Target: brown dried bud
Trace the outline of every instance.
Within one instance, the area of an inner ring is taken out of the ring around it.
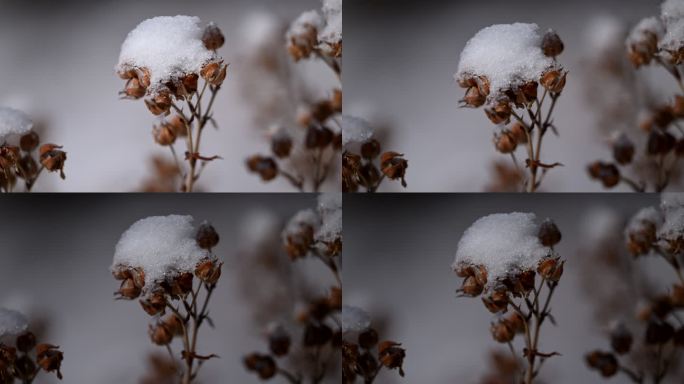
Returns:
[[[610,163],[605,163],[598,161],[589,165],[588,170],[589,173],[592,178],[600,180],[605,188],[611,188],[615,186],[620,182],[621,178],[619,170],[614,164]]]
[[[256,353],[252,353],[244,358],[243,362],[248,370],[257,373],[260,378],[264,380],[270,379],[276,375],[277,371],[277,367],[276,363],[273,358],[269,356]]]
[[[541,277],[548,281],[554,282],[558,282],[562,276],[564,269],[564,261],[562,261],[558,258],[552,257],[548,257],[540,261],[538,266],[537,271]]]
[[[379,338],[378,334],[373,328],[369,328],[359,334],[358,339],[358,344],[361,348],[365,349],[369,349],[373,347],[378,344]]]
[[[525,144],[527,143],[527,139],[526,128],[519,122],[515,122],[514,124],[510,126],[509,130],[510,132],[515,138],[518,144]]]
[[[35,335],[31,332],[26,332],[16,337],[16,346],[18,350],[24,353],[27,353],[33,349],[36,345],[36,339]]]
[[[497,151],[504,154],[508,154],[514,152],[517,147],[517,140],[515,136],[510,132],[505,130],[495,134],[493,140]]]
[[[170,313],[160,320],[161,322],[167,329],[172,335],[177,336],[183,335],[184,327],[184,323],[175,313]]]
[[[174,132],[177,137],[183,137],[187,136],[187,127],[184,118],[178,114],[175,114],[166,120],[164,124],[168,125]]]
[[[246,163],[249,170],[259,174],[263,181],[269,181],[274,179],[278,174],[278,168],[277,164],[274,159],[269,157],[265,157],[258,155],[254,155],[248,159]]]
[[[500,343],[507,343],[513,340],[515,336],[514,330],[510,328],[509,324],[505,321],[500,320],[492,324],[490,328],[490,331],[494,340]]]
[[[290,155],[293,145],[292,140],[288,134],[284,131],[280,131],[271,137],[271,149],[275,156],[279,158],[286,158]]]
[[[57,377],[61,380],[62,379],[62,375],[60,371],[62,360],[63,362],[63,354],[61,351],[57,350],[58,346],[51,345],[47,344],[40,344],[36,346],[37,362],[40,367],[47,372],[56,372]]]
[[[191,94],[197,91],[198,87],[198,81],[199,77],[197,74],[191,73],[182,78],[181,81],[182,87],[187,94]]]
[[[146,93],[147,88],[143,86],[137,78],[133,78],[128,80],[124,89],[123,94],[125,94],[127,98],[136,99],[142,98]]]
[[[119,289],[116,293],[120,298],[132,300],[140,296],[141,290],[140,288],[136,286],[132,278],[128,278],[123,281]]]
[[[479,88],[475,86],[468,88],[463,99],[461,101],[464,106],[468,107],[477,108],[483,105],[486,101],[486,96],[479,92]]]
[[[144,298],[140,299],[140,303],[144,311],[151,316],[154,316],[164,312],[167,303],[165,295],[162,291],[156,291]]]
[[[666,128],[669,125],[674,121],[675,117],[673,109],[670,105],[665,105],[654,109],[652,117],[653,124],[662,129]]]
[[[542,41],[542,50],[545,56],[550,57],[555,57],[559,55],[563,52],[564,46],[562,41],[555,31],[549,29],[545,34]]]
[[[154,344],[162,346],[170,344],[173,339],[173,334],[169,328],[165,324],[160,322],[153,326],[151,324],[149,330],[149,335],[151,340]]]
[[[400,376],[404,377],[403,367],[402,367],[405,356],[405,349],[398,347],[402,344],[391,341],[382,341],[378,346],[378,358],[381,364],[387,368],[392,369],[398,369]]]
[[[311,111],[312,117],[320,123],[324,123],[328,118],[334,114],[335,110],[330,100],[322,100],[312,106]]]
[[[512,111],[510,103],[508,100],[500,100],[496,105],[484,109],[485,113],[492,123],[499,125],[500,124],[507,124],[510,120],[510,118]]]
[[[621,355],[629,352],[633,341],[633,338],[631,333],[624,324],[620,323],[612,329],[610,333],[611,346],[616,353]]]
[[[459,291],[460,292],[467,296],[475,297],[480,295],[484,289],[484,285],[480,284],[474,276],[469,276],[465,278]]]
[[[226,78],[227,70],[227,65],[226,65],[219,61],[220,62],[212,62],[207,64],[201,69],[200,74],[209,84],[216,86],[220,86]]]
[[[401,179],[401,183],[403,187],[407,186],[405,179],[405,174],[408,167],[408,161],[404,159],[402,154],[395,152],[384,152],[381,157],[381,168],[384,175],[390,179],[394,180]]]
[[[552,93],[561,93],[564,88],[566,81],[567,72],[562,72],[558,70],[553,70],[547,72],[543,74],[540,81],[543,87]]]
[[[210,250],[218,244],[219,240],[219,236],[215,229],[209,222],[205,221],[199,227],[196,234],[196,239],[197,243],[200,248]]]
[[[220,29],[217,25],[213,23],[209,23],[205,29],[203,33],[202,40],[205,47],[209,50],[215,51],[224,45],[225,39]]]
[[[285,329],[282,326],[278,325],[268,331],[269,348],[272,354],[276,356],[283,356],[288,354],[290,347],[291,343],[291,339],[289,335]]]
[[[155,142],[162,146],[167,146],[171,145],[175,142],[176,138],[176,134],[172,127],[168,124],[161,124],[161,125],[153,127],[153,135]]]
[[[63,180],[65,177],[63,170],[64,164],[67,158],[66,154],[67,153],[59,149],[63,147],[57,145],[48,143],[41,146],[39,150],[41,163],[47,170],[53,172],[58,171],[60,172],[60,176]]]
[[[171,280],[169,284],[169,292],[167,292],[173,296],[183,296],[191,292],[193,287],[193,273],[181,273]]]
[[[555,224],[552,220],[547,218],[548,219],[544,220],[540,226],[538,233],[538,237],[543,245],[547,247],[551,247],[557,244],[562,239],[561,233]]]
[[[168,112],[171,106],[170,99],[167,104],[162,97],[160,99],[163,103],[158,103],[153,99],[145,99],[144,102],[148,109],[152,114],[156,116],[164,114]]]
[[[20,137],[20,148],[26,152],[30,152],[37,148],[39,144],[39,135],[32,131]]]
[[[631,163],[635,152],[635,148],[633,142],[624,134],[620,134],[613,142],[613,156],[617,163],[623,165]]]
[[[674,136],[667,132],[663,132],[659,130],[652,130],[649,135],[647,146],[647,151],[649,155],[663,155],[668,153],[674,148],[676,144],[676,140]]]
[[[507,291],[500,289],[496,289],[488,295],[482,298],[483,303],[488,310],[493,313],[505,312],[509,303],[509,299]]]
[[[361,156],[366,159],[370,160],[375,158],[380,155],[381,150],[381,146],[379,142],[375,139],[371,139],[361,144]]]
[[[651,319],[647,325],[646,334],[646,344],[652,345],[659,344],[665,344],[673,338],[674,334],[674,329],[668,322],[662,321],[655,319]]]
[[[210,260],[206,260],[199,263],[195,270],[195,275],[203,282],[207,284],[212,285],[216,284],[220,278],[223,263],[218,261]]]
[[[599,371],[603,377],[610,377],[616,374],[618,370],[619,366],[617,359],[612,353],[605,352],[599,351],[593,351],[586,356],[586,361],[589,366],[590,367]]]

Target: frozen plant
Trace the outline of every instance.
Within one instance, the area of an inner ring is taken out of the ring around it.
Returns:
[[[673,367],[679,360],[684,343],[684,324],[682,324],[681,315],[684,308],[684,277],[682,253],[684,242],[684,194],[662,194],[660,208],[653,207],[643,208],[634,215],[627,224],[624,233],[626,248],[634,258],[653,257],[663,260],[671,269],[676,280],[668,292],[649,292],[641,298],[644,302],[639,309],[635,324],[630,323],[631,316],[618,316],[610,327],[609,333],[611,350],[594,350],[586,355],[586,361],[589,367],[598,371],[605,379],[622,373],[635,383],[662,383],[666,380],[681,379]]]
[[[281,44],[277,47],[270,47],[270,51],[265,51],[264,56],[271,56],[267,68],[280,73],[270,75],[284,84],[282,88],[290,91],[289,99],[277,106],[280,111],[287,104],[294,104],[282,119],[275,119],[269,129],[271,155],[256,154],[249,157],[245,162],[249,171],[259,175],[262,180],[266,182],[274,180],[279,176],[285,179],[297,190],[319,192],[323,184],[330,176],[336,174],[332,170],[337,166],[342,143],[341,125],[339,118],[342,112],[341,66],[342,50],[342,0],[323,0],[322,14],[315,10],[305,12],[292,22],[285,35],[285,45]],[[294,84],[291,71],[279,61],[279,52],[287,51],[292,60],[296,62],[307,59],[316,59],[324,63],[338,79],[340,86],[333,89],[325,96],[316,98],[302,97]],[[270,102],[264,106],[273,108]],[[292,120],[289,115],[296,116]]]
[[[265,335],[268,341],[269,349],[268,353],[254,352],[246,355],[243,360],[246,369],[265,381],[280,376],[292,384],[323,383],[338,375],[339,356],[342,336],[342,285],[338,263],[342,248],[342,193],[332,193],[319,195],[317,210],[309,209],[303,210],[294,215],[286,225],[281,235],[282,244],[292,263],[305,258],[314,257],[321,261],[331,272],[336,282],[327,292],[310,294],[305,297],[298,298],[301,302],[300,308],[296,308],[290,316],[296,319],[295,324],[282,324],[278,318],[266,327]]]
[[[41,145],[39,135],[33,131],[33,122],[24,112],[6,107],[0,107],[0,192],[12,192],[20,179],[23,183],[26,192],[30,192],[41,174],[45,170],[52,172],[59,172],[61,179],[66,178],[63,169],[66,158],[66,152],[62,151],[62,147],[55,144],[45,143]],[[14,140],[18,137],[18,142],[10,144]]]
[[[0,357],[0,384],[11,384],[17,382],[28,384],[32,383],[41,370],[50,373],[54,372],[58,378],[63,379],[60,371],[64,353],[59,350],[59,346],[45,343],[38,343],[34,334],[28,330],[28,320],[22,313],[0,307]],[[11,341],[11,345],[3,344],[7,341]]]
[[[554,323],[550,308],[551,299],[563,273],[564,261],[552,248],[561,240],[561,233],[553,222],[547,219],[538,225],[535,214],[518,212],[506,214],[494,214],[480,218],[466,230],[460,240],[452,268],[458,276],[464,279],[459,292],[462,296],[476,297],[481,296],[485,307],[492,313],[497,314],[491,325],[491,333],[495,341],[509,345],[512,357],[517,361],[521,356],[524,362],[520,371],[516,372],[517,382],[530,384],[534,382],[544,361],[558,354],[543,352],[538,349],[542,326],[547,319]],[[516,334],[522,334],[524,347],[519,355],[513,344]]]
[[[404,377],[403,362],[406,354],[400,343],[388,340],[380,341],[378,331],[371,326],[370,316],[360,308],[344,305],[342,309],[342,383],[347,384],[354,384],[359,379],[366,384],[372,384],[384,367],[389,370],[397,369],[400,376]]]
[[[680,0],[667,0],[661,4],[661,15],[645,18],[635,25],[626,38],[625,45],[629,60],[636,69],[654,64],[666,70],[679,88],[679,92],[666,102],[649,101],[638,123],[640,130],[633,132],[629,135],[624,132],[617,132],[611,141],[614,161],[596,161],[588,166],[589,176],[599,181],[607,188],[612,188],[622,183],[639,192],[651,190],[658,192],[664,191],[679,173],[679,159],[684,153],[684,139],[681,121],[684,117],[684,83],[682,79],[682,65],[684,58],[684,3]],[[628,173],[635,173],[638,179],[631,178]],[[643,99],[649,99],[648,95],[643,95]],[[641,159],[642,152],[645,158]]]
[[[116,247],[111,270],[115,278],[122,282],[116,294],[119,299],[133,300],[140,297],[141,308],[153,318],[148,330],[152,343],[166,348],[172,361],[177,365],[177,356],[173,353],[172,344],[174,337],[182,339],[182,350],[179,355],[182,365],[178,370],[180,382],[186,384],[195,382],[200,368],[206,360],[217,357],[213,354],[199,354],[197,344],[200,327],[206,323],[213,325],[209,315],[209,301],[221,275],[222,264],[212,251],[219,241],[219,235],[207,221],[195,229],[192,216],[169,215],[144,218],[135,223],[123,233]]]
[[[203,132],[209,122],[216,127],[211,108],[227,74],[227,66],[216,52],[224,43],[225,39],[220,29],[213,22],[201,29],[199,17],[179,16],[161,16],[145,20],[129,33],[122,45],[116,70],[121,78],[126,81],[125,89],[121,93],[124,99],[144,99],[145,104],[152,114],[159,117],[158,123],[153,128],[153,138],[159,145],[169,147],[181,179],[181,191],[192,192],[195,185],[207,163],[220,157],[202,155],[200,146]],[[182,138],[186,144],[182,160],[174,147],[177,138]],[[199,84],[200,77],[204,82]]]
[[[382,153],[380,142],[373,138],[373,130],[369,123],[363,119],[351,116],[342,116],[342,142],[344,150],[342,160],[342,192],[356,192],[362,187],[368,192],[376,192],[385,178],[392,180],[401,180],[402,187],[406,187],[405,174],[408,167],[408,161],[403,158],[403,154],[391,151]],[[380,159],[379,167],[375,162]]]
[[[515,155],[516,148],[520,145],[525,147],[527,175],[523,185],[528,192],[534,192],[539,188],[546,171],[562,164],[558,163],[549,164],[542,161],[541,154],[543,139],[549,129],[558,134],[552,118],[555,106],[565,86],[567,73],[556,61],[556,57],[562,53],[564,46],[558,35],[552,29],[541,35],[536,24],[513,23],[490,26],[481,30],[469,40],[461,53],[456,79],[459,85],[467,90],[461,102],[464,107],[478,108],[484,106],[485,115],[498,127],[494,134],[494,144],[497,151],[504,154],[510,154],[515,164],[519,168]],[[543,107],[547,99],[550,103],[545,112]],[[542,87],[542,95],[537,94],[540,83]],[[515,121],[509,125],[512,116]]]

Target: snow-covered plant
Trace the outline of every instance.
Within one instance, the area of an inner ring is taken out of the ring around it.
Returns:
[[[684,262],[682,258],[684,242],[684,194],[662,194],[660,208],[649,207],[639,210],[627,223],[624,233],[627,251],[635,258],[654,257],[661,259],[670,267],[676,280],[668,292],[650,292],[634,299],[642,301],[635,320],[632,313],[617,313],[609,331],[611,350],[594,350],[586,355],[586,361],[590,368],[597,370],[603,377],[608,378],[622,373],[635,383],[659,383],[676,378],[677,373],[673,366],[679,360],[684,343],[684,324],[680,321],[684,307]]]
[[[672,78],[681,91],[665,103],[648,100],[650,95],[641,95],[649,103],[640,107],[646,110],[633,125],[638,125],[640,129],[630,133],[616,132],[611,142],[613,154],[613,161],[596,161],[588,166],[589,176],[599,181],[607,188],[612,188],[622,183],[639,192],[650,190],[661,192],[669,186],[680,171],[679,159],[684,153],[684,140],[681,123],[684,118],[684,83],[682,79],[682,65],[684,61],[684,3],[680,0],[667,0],[661,4],[661,14],[657,17],[649,17],[642,20],[633,28],[626,38],[625,44],[629,60],[636,69],[653,64],[662,67]],[[624,103],[620,105],[622,112],[629,107]]]
[[[535,192],[539,187],[543,177],[549,169],[561,165],[557,163],[550,164],[542,161],[541,154],[543,138],[549,129],[557,133],[552,117],[555,106],[565,86],[567,73],[555,59],[562,53],[564,46],[558,35],[552,29],[541,35],[536,24],[515,23],[490,26],[481,30],[469,40],[461,53],[456,79],[460,86],[468,90],[461,101],[463,106],[474,108],[484,107],[486,115],[497,127],[494,137],[495,148],[498,152],[511,155],[514,163],[519,167],[514,153],[518,145],[524,146],[527,158],[524,165],[528,171],[523,187],[529,192]],[[543,86],[541,96],[537,93],[539,85]],[[549,104],[547,109],[542,108],[547,100]],[[512,117],[516,121],[509,125]]]
[[[379,335],[376,329],[371,326],[371,318],[365,311],[356,307],[345,305],[342,309],[342,383],[347,384],[352,384],[360,380],[367,384],[373,383],[383,368],[390,370],[397,369],[400,376],[404,377],[403,362],[406,354],[400,343],[389,340],[380,341]]]
[[[0,308],[0,353],[0,384],[11,384],[17,382],[28,384],[32,383],[41,370],[50,373],[54,372],[58,378],[63,379],[60,371],[64,353],[59,350],[59,346],[45,343],[38,343],[35,335],[28,329],[29,321],[24,315],[16,311],[3,308]],[[7,340],[15,346],[6,345]]]
[[[217,53],[225,39],[220,29],[212,22],[202,29],[199,17],[179,16],[162,16],[145,20],[129,33],[122,45],[116,70],[120,77],[126,81],[125,89],[121,92],[124,98],[133,99],[143,98],[146,106],[152,114],[159,117],[159,121],[153,128],[153,138],[159,145],[169,147],[181,177],[181,191],[192,192],[195,184],[207,163],[218,158],[217,156],[205,156],[201,154],[201,138],[207,123],[216,124],[212,116],[212,109],[217,94],[226,77],[227,65]],[[182,138],[186,144],[182,160],[174,147],[177,138]]]
[[[316,257],[331,271],[336,282],[325,294],[315,293],[297,299],[302,303],[300,308],[294,310],[295,324],[281,324],[279,319],[274,319],[267,327],[265,334],[268,341],[269,353],[254,352],[246,355],[243,360],[246,369],[265,381],[280,376],[290,383],[297,384],[325,382],[333,377],[338,378],[339,357],[342,332],[341,320],[342,300],[342,286],[338,261],[342,248],[342,193],[332,193],[319,195],[317,209],[302,210],[293,216],[282,231],[281,243],[293,264],[303,258]]]
[[[463,281],[459,293],[464,296],[475,297],[481,296],[485,307],[497,316],[490,328],[495,341],[508,345],[515,360],[523,358],[522,371],[516,372],[517,382],[533,384],[543,362],[558,353],[547,353],[538,350],[542,326],[547,319],[554,322],[550,310],[551,299],[563,273],[564,261],[552,248],[561,240],[561,233],[549,218],[538,225],[535,214],[518,212],[506,214],[494,214],[480,218],[466,230],[460,240],[452,268]],[[524,347],[520,356],[513,345],[516,334],[522,334]]]
[[[405,177],[408,161],[403,158],[403,154],[391,151],[381,153],[381,145],[379,141],[373,138],[373,130],[369,123],[363,119],[351,116],[342,116],[342,142],[344,150],[342,160],[342,192],[356,192],[362,187],[368,192],[376,192],[385,178],[392,180],[401,180],[402,187],[406,187]],[[375,162],[380,159],[379,167]]]
[[[293,85],[293,79],[284,79],[279,75],[279,81],[286,80],[281,88],[290,90],[289,100],[279,105],[279,109],[288,104],[293,104],[292,99],[297,99],[290,111],[284,113],[295,117],[276,119],[269,128],[269,135],[271,155],[256,154],[249,157],[246,162],[248,170],[259,175],[262,180],[268,182],[281,176],[299,191],[310,190],[317,193],[325,181],[333,174],[332,169],[337,166],[342,138],[339,116],[342,112],[341,66],[342,50],[342,0],[323,0],[322,15],[316,10],[307,11],[292,22],[286,33],[285,45],[281,44],[271,52],[272,60],[267,61],[269,68],[274,71],[289,73],[288,69],[277,65],[282,64],[278,59],[278,52],[287,52],[295,63],[305,59],[316,59],[323,62],[334,74],[340,82],[340,86],[335,88],[327,95],[321,98],[302,97]]]
[[[0,107],[0,192],[12,192],[18,180],[23,181],[25,191],[30,192],[43,170],[54,172],[59,172],[61,179],[66,178],[63,169],[66,158],[66,152],[62,151],[60,146],[49,143],[40,144],[39,135],[33,131],[33,122],[24,112],[6,107]],[[12,143],[18,138],[18,143]],[[38,154],[35,153],[38,148]]]
[[[210,354],[199,354],[197,350],[198,332],[203,324],[212,322],[209,316],[209,301],[221,275],[222,263],[211,251],[219,243],[219,235],[209,223],[205,222],[195,229],[192,216],[169,215],[144,218],[135,223],[123,233],[116,247],[111,270],[115,278],[122,283],[116,294],[120,299],[133,300],[139,298],[143,310],[153,318],[149,328],[149,337],[154,344],[166,347],[172,360],[177,363],[178,356],[183,366],[179,368],[181,383],[186,384],[195,382],[200,368],[205,361],[217,356]],[[179,356],[174,355],[172,345],[175,336],[181,339],[183,348]]]

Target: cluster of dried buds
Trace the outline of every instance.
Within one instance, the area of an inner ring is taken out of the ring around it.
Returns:
[[[287,36],[287,51],[296,62],[314,56],[324,61],[339,75],[341,71],[342,47],[342,37],[331,39],[321,39],[320,29],[323,28],[322,23],[317,13],[311,20],[300,22],[300,20],[294,21],[300,25],[297,31],[291,31]],[[311,16],[310,12],[306,12]]]
[[[522,383],[531,384],[539,372],[535,365],[538,359],[542,361],[556,355],[556,352],[544,353],[537,350],[539,330],[546,319],[551,318],[549,306],[552,295],[563,274],[565,261],[553,253],[540,260],[535,270],[522,270],[489,283],[487,268],[481,265],[463,265],[456,269],[456,274],[464,279],[458,293],[464,296],[473,297],[482,296],[482,303],[491,313],[501,315],[491,324],[490,331],[493,338],[498,343],[510,344],[514,359],[518,358],[511,344],[517,334],[524,334],[524,345],[522,356],[527,364],[521,373]],[[538,236],[542,245],[551,248],[561,240],[561,233],[553,222],[547,218],[540,227]],[[545,300],[542,296],[542,290],[545,285],[548,290]],[[537,275],[541,279],[541,283],[537,283]]]
[[[379,341],[379,336],[376,330],[372,328],[369,328],[359,334],[356,343],[343,340],[342,351],[343,368],[342,373],[342,380],[344,384],[354,384],[359,378],[365,383],[372,383],[383,368],[390,370],[397,369],[400,376],[404,377],[403,364],[406,354],[405,349],[401,348],[401,344],[393,341]]]
[[[21,137],[18,146],[4,144],[0,145],[0,190],[7,192],[12,191],[18,180],[23,180],[27,192],[30,191],[44,169],[53,172],[58,172],[63,180],[65,176],[63,169],[67,157],[61,146],[53,144],[47,143],[40,145],[39,135],[34,132],[29,132]],[[38,148],[38,157],[34,152]]]
[[[54,372],[59,379],[63,379],[60,371],[63,355],[58,346],[42,343],[37,343],[36,336],[32,333],[28,331],[16,337],[15,347],[8,346],[0,343],[0,383],[5,384],[11,384],[18,380],[24,383],[32,383],[41,370],[51,373]]]
[[[173,340],[177,337],[183,340],[183,348],[181,358],[185,365],[182,375],[182,384],[192,383],[201,364],[195,366],[195,362],[208,360],[216,355],[200,355],[195,352],[196,340],[199,328],[206,321],[211,323],[208,313],[208,302],[221,276],[222,264],[214,255],[200,261],[195,267],[194,273],[186,272],[171,274],[164,281],[155,281],[153,288],[146,288],[145,271],[141,268],[121,266],[113,271],[113,276],[122,283],[115,295],[120,299],[133,300],[138,298],[142,309],[154,319],[149,327],[149,337],[153,344],[170,348]],[[204,223],[197,229],[196,242],[200,248],[210,251],[219,243],[219,235],[209,223]],[[204,287],[204,302],[200,304],[200,294]],[[196,287],[195,277],[198,283]]]
[[[526,190],[531,193],[537,190],[541,182],[537,174],[540,168],[544,174],[550,169],[560,165],[559,163],[548,164],[541,162],[541,145],[543,137],[549,129],[557,133],[552,120],[552,115],[556,102],[565,86],[567,73],[556,64],[555,58],[562,53],[564,46],[558,35],[550,29],[542,39],[542,51],[546,57],[553,58],[554,64],[539,76],[538,80],[520,84],[512,84],[510,88],[501,90],[494,94],[490,89],[490,80],[484,75],[463,76],[458,79],[458,84],[467,91],[461,102],[464,107],[478,108],[484,106],[484,111],[489,120],[494,124],[501,126],[501,130],[494,134],[493,143],[498,152],[511,155],[517,168],[518,166],[514,153],[518,146],[526,147],[527,156],[525,167],[530,171],[526,182]],[[548,94],[551,103],[546,113],[541,109]],[[544,92],[540,96],[538,91],[540,84]],[[514,124],[508,125],[514,117]]]
[[[157,144],[170,148],[178,171],[182,178],[181,191],[192,192],[194,185],[207,163],[219,158],[218,156],[204,156],[200,154],[201,135],[207,123],[217,125],[213,119],[211,109],[217,94],[226,77],[228,65],[218,58],[204,64],[198,73],[189,73],[172,78],[163,84],[151,84],[150,69],[131,66],[120,71],[119,75],[126,83],[124,90],[120,92],[123,98],[138,99],[145,97],[144,102],[151,114],[164,118],[161,122],[153,127],[153,138]],[[211,23],[205,28],[202,39],[205,48],[212,51],[219,49],[224,43],[225,39],[222,32],[215,24]],[[174,147],[177,139],[184,139],[186,146],[183,160],[188,163],[186,168],[182,165]],[[203,106],[207,89],[210,94],[208,102]],[[182,103],[187,103],[188,112],[183,112]],[[200,87],[199,78],[205,81]],[[199,168],[197,162],[201,163]]]
[[[678,127],[678,121],[684,119],[684,96],[676,95],[671,103],[665,104],[655,108],[651,112],[640,124],[641,131],[648,135],[644,143],[643,152],[649,161],[650,168],[655,175],[652,189],[658,192],[663,191],[670,184],[672,177],[678,169],[678,164],[680,157],[684,156],[684,136],[677,137]],[[611,140],[614,162],[597,161],[589,165],[588,171],[591,178],[601,182],[605,188],[612,188],[623,182],[630,186],[633,190],[641,192],[646,191],[649,187],[644,180],[637,181],[633,180],[617,167],[627,167],[633,164],[635,158],[636,148],[634,143],[624,132]]]
[[[285,378],[291,383],[304,383],[306,378],[313,383],[321,382],[332,372],[328,371],[329,366],[337,362],[342,339],[341,331],[337,325],[337,321],[342,307],[342,290],[338,287],[331,287],[328,295],[313,299],[300,311],[296,314],[297,324],[303,328],[297,340],[281,325],[270,325],[266,333],[269,349],[268,353],[253,352],[243,357],[243,362],[247,370],[258,376],[263,380],[271,379],[279,375]],[[303,354],[310,364],[305,364],[295,371],[289,367],[285,359],[289,358],[295,360]],[[327,356],[322,352],[327,350]]]
[[[343,192],[357,192],[359,188],[363,188],[368,192],[375,192],[385,178],[392,180],[400,180],[403,187],[407,186],[405,179],[406,170],[408,167],[408,162],[403,156],[403,154],[391,151],[381,153],[381,144],[376,139],[370,139],[360,145],[360,154],[356,154],[349,150],[344,151],[342,159],[342,188]],[[375,162],[380,159],[380,166],[378,167]]]
[[[304,131],[301,136],[296,132],[290,133],[287,129],[280,127],[270,135],[270,147],[272,155],[255,154],[246,159],[246,165],[249,171],[259,175],[264,182],[275,180],[279,175],[287,180],[296,188],[301,191],[305,190],[310,183],[312,191],[318,191],[327,178],[336,155],[341,150],[342,134],[330,128],[330,124],[336,122],[336,117],[342,113],[342,93],[341,89],[335,89],[331,97],[317,102],[308,111],[300,113],[295,129]]]

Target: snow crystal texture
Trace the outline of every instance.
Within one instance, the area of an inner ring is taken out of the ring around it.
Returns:
[[[342,193],[326,193],[319,195],[317,208],[319,216],[321,220],[321,224],[315,235],[315,238],[320,241],[329,242],[341,237],[343,228],[342,215]]]
[[[343,146],[345,146],[349,143],[362,143],[372,138],[373,134],[373,130],[369,123],[365,120],[357,117],[342,115],[342,134]]]
[[[21,111],[5,107],[0,107],[0,145],[11,136],[18,135],[22,135],[30,132],[33,127],[33,123],[27,115]]]
[[[677,50],[684,46],[684,1],[680,0],[666,0],[661,6],[661,16],[666,28],[666,32],[659,44],[660,48],[671,50]]]
[[[684,236],[684,193],[665,193],[661,195],[661,209],[664,216],[664,223],[661,227],[658,233],[659,237],[666,239],[675,239]]]
[[[507,214],[493,214],[480,218],[466,230],[459,242],[455,260],[452,266],[455,269],[462,265],[482,265],[488,270],[488,282],[491,283],[512,274],[525,270],[535,269],[541,259],[552,254],[552,250],[542,245],[538,237],[539,226],[536,222],[536,216],[532,213],[523,213],[516,212]]]
[[[311,10],[303,13],[291,24],[288,30],[286,36],[289,43],[290,38],[295,38],[295,39],[299,36],[307,34],[309,32],[309,28],[313,27],[320,31],[324,24],[324,20],[316,10]]]
[[[341,323],[342,321],[342,330],[343,334],[354,332],[361,332],[369,328],[371,321],[370,316],[366,312],[359,308],[347,305],[343,305],[342,310]]]
[[[322,9],[325,20],[325,26],[319,33],[319,40],[325,42],[332,44],[338,43],[342,41],[342,0],[323,0],[323,7]]]
[[[530,81],[537,81],[546,70],[553,66],[554,62],[551,58],[544,56],[541,47],[542,37],[539,33],[539,27],[535,24],[516,23],[508,24],[492,25],[481,30],[469,40],[461,53],[458,70],[455,76],[458,79],[467,78],[475,76],[486,76],[490,83],[490,94],[495,95],[500,91],[515,87]]]
[[[203,28],[200,27],[200,19],[196,17],[178,15],[180,16],[160,16],[145,20],[129,33],[122,45],[117,70],[123,71],[132,67],[147,68],[150,72],[151,91],[157,90],[167,82],[191,73],[199,74],[202,67],[208,62],[217,58],[214,52],[206,49],[202,41]]]
[[[180,272],[193,272],[198,262],[209,256],[208,252],[198,247],[195,239],[196,233],[192,216],[171,215],[167,216],[155,216],[139,220],[123,233],[115,249],[113,268],[120,266],[141,267],[145,273],[145,289],[150,288],[156,282],[175,275]]]
[[[656,226],[656,228],[660,227],[663,222],[663,217],[660,211],[655,207],[647,207],[640,210],[630,219],[627,225],[625,232],[626,236],[628,237],[630,233],[638,232],[644,229],[646,223],[654,223]]]
[[[17,335],[21,333],[27,329],[28,325],[28,321],[26,317],[21,313],[16,311],[3,308],[0,308],[0,337]]]
[[[289,220],[284,229],[282,233],[282,237],[283,241],[287,241],[287,237],[291,235],[300,233],[302,226],[311,226],[315,231],[319,228],[320,224],[320,218],[317,213],[317,212],[312,209],[306,209],[298,212]]]

